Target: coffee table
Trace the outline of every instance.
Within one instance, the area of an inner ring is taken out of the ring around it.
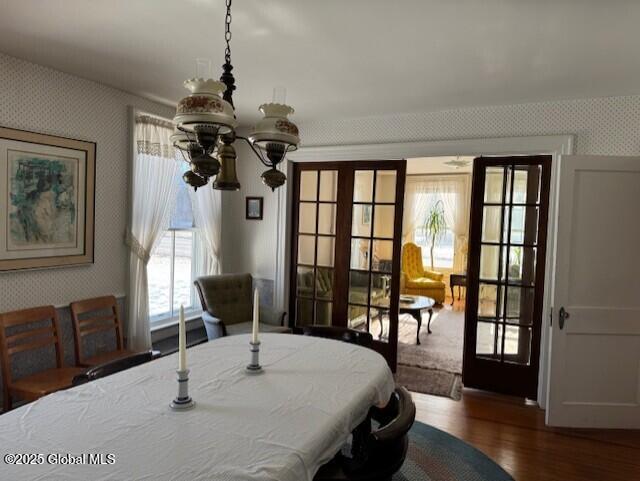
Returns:
[[[416,333],[417,344],[420,345],[419,335],[422,323],[422,310],[428,310],[429,314],[428,325],[428,333],[431,334],[430,325],[431,320],[435,303],[434,299],[424,296],[412,296],[415,300],[412,302],[405,302],[400,299],[399,308],[400,315],[405,313],[409,314],[416,319],[417,323],[417,335]]]

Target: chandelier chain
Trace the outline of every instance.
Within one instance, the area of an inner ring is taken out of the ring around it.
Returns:
[[[232,35],[230,28],[231,23],[232,19],[231,10],[231,6],[232,0],[226,0],[226,6],[225,29],[225,39],[226,43],[225,54],[225,61],[230,64],[231,58],[230,42]]]

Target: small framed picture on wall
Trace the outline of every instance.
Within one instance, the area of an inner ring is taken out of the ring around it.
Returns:
[[[246,197],[246,220],[263,220],[263,197]]]

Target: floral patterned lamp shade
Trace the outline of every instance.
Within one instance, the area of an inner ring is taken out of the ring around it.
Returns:
[[[236,88],[232,71],[230,42],[231,38],[231,0],[226,0],[225,33],[225,61],[220,81],[199,77],[209,75],[201,71],[201,67],[210,67],[210,62],[197,61],[198,69],[197,77],[184,81],[184,86],[190,91],[189,95],[179,101],[174,119],[176,129],[172,137],[173,144],[182,154],[186,162],[190,164],[190,170],[183,175],[184,180],[195,189],[206,185],[214,176],[213,188],[221,190],[238,190],[240,185],[235,174],[235,153],[234,142],[238,139],[246,141],[259,159],[269,169],[261,175],[263,182],[273,189],[282,185],[286,180],[286,175],[277,169],[277,165],[284,160],[286,153],[296,149],[300,141],[297,126],[287,118],[295,110],[286,104],[273,102],[261,105],[260,109],[264,115],[249,137],[242,137],[236,131],[238,124],[235,115],[232,96]]]

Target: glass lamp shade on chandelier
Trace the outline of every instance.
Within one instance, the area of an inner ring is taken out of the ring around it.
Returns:
[[[294,113],[294,109],[283,103],[265,103],[258,108],[264,116],[246,138],[237,134],[238,121],[235,114],[232,95],[236,87],[232,71],[230,46],[231,0],[226,0],[225,31],[226,50],[222,76],[219,81],[213,79],[197,78],[186,80],[183,85],[191,93],[179,101],[174,119],[175,129],[171,139],[174,145],[182,154],[190,169],[183,176],[184,181],[195,189],[207,185],[212,178],[212,188],[220,190],[237,190],[241,187],[236,174],[236,153],[234,144],[237,139],[246,141],[259,160],[268,168],[261,176],[263,182],[273,190],[284,184],[286,180],[286,175],[277,169],[278,164],[283,161],[287,153],[296,150],[300,141],[297,126],[287,118]]]

